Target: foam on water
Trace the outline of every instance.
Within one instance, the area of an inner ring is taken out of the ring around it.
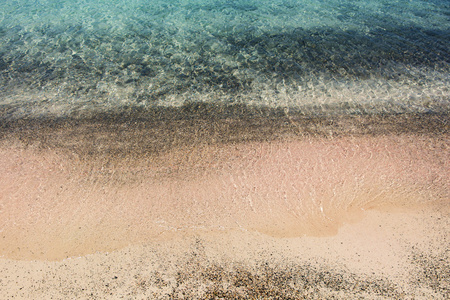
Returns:
[[[3,1],[0,5],[0,101],[2,118],[48,116],[83,115],[90,111],[115,111],[130,107],[179,106],[187,102],[242,103],[261,106],[302,108],[307,114],[332,113],[338,103],[347,113],[447,111],[449,106],[449,23],[449,8],[446,1],[313,1],[269,0],[211,1],[204,0],[154,1],[135,0],[131,1]]]

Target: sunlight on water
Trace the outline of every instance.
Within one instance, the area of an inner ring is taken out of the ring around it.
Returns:
[[[0,5],[0,101],[2,117],[11,118],[48,115],[82,115],[92,111],[114,111],[130,107],[179,106],[186,102],[239,103],[276,107],[299,107],[306,113],[332,113],[336,106],[349,113],[397,112],[414,111],[421,112],[449,110],[449,8],[445,1],[268,1],[264,0],[232,1],[159,1],[56,1],[3,1]]]
[[[163,234],[176,233],[241,231],[261,233],[277,237],[327,236],[336,234],[341,224],[360,220],[366,209],[409,211],[449,201],[449,139],[439,140],[415,135],[377,137],[322,139],[307,139],[292,142],[250,143],[231,145],[206,145],[174,149],[158,155],[130,161],[120,155],[108,162],[102,156],[94,155],[87,160],[61,151],[24,149],[17,146],[0,148],[0,197],[10,200],[2,202],[0,223],[3,239],[0,254],[18,258],[22,257],[58,259],[63,257],[116,249],[132,244],[157,240]]]
[[[290,0],[184,1],[50,1],[3,1],[0,5],[0,135],[5,154],[3,191],[11,210],[29,200],[35,222],[42,222],[51,211],[34,206],[61,201],[59,208],[65,210],[73,204],[81,210],[98,205],[113,215],[105,224],[116,224],[116,234],[126,234],[127,225],[147,222],[147,227],[128,242],[140,241],[146,234],[155,235],[162,228],[240,228],[282,236],[334,233],[340,224],[365,209],[428,203],[445,198],[447,163],[442,159],[448,151],[448,140],[445,134],[450,92],[449,59],[449,6],[443,1],[294,1]],[[88,220],[69,217],[64,221],[64,211],[48,216],[48,222],[68,222],[68,227],[97,222],[101,209]],[[417,150],[412,135],[430,134],[431,147],[425,139]],[[350,137],[365,134],[379,137],[355,143]],[[56,181],[46,191],[40,177]],[[9,217],[13,224],[25,210]],[[77,186],[84,186],[89,193],[80,195]],[[19,162],[7,163],[14,152]],[[42,162],[39,167],[33,165],[36,155]],[[32,171],[21,170],[27,163],[32,165]],[[389,143],[383,140],[384,135],[393,136]],[[31,179],[16,186],[26,175]],[[52,178],[60,171],[66,176]],[[21,193],[23,202],[13,198]],[[341,136],[349,138],[343,141],[335,138]],[[147,208],[145,214],[136,208]]]
[[[448,233],[450,214],[450,0],[4,0],[0,2],[0,269],[1,297],[19,299],[122,299],[444,299],[450,292]]]

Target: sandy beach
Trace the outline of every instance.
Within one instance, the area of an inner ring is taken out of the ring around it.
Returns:
[[[272,299],[278,298],[313,299],[445,299],[448,294],[448,249],[444,249],[448,241],[448,214],[420,210],[414,213],[394,213],[369,211],[359,223],[343,225],[336,236],[322,237],[275,238],[253,232],[240,231],[181,233],[167,233],[160,240],[127,247],[111,252],[102,252],[56,261],[1,259],[2,299],[61,299],[66,298],[89,299],[219,299],[245,299],[249,298]]]
[[[0,299],[423,299],[450,299],[450,1],[398,0],[308,1],[286,0],[117,0],[111,1],[23,0],[0,2]]]
[[[445,299],[449,292],[449,235],[450,137],[446,131],[445,118],[403,116],[393,119],[345,118],[322,122],[290,118],[269,125],[253,120],[254,126],[236,126],[236,119],[199,124],[180,126],[178,121],[161,126],[121,123],[94,122],[41,124],[28,127],[11,123],[3,129],[0,157],[1,299],[16,299],[161,299],[224,298],[367,299]],[[262,134],[268,127],[271,134]]]

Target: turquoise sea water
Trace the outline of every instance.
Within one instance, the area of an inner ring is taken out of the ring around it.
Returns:
[[[78,115],[90,112],[161,106],[180,106],[186,103],[201,101],[211,103],[242,104],[273,107],[294,108],[307,113],[331,113],[335,110],[351,113],[396,112],[423,112],[448,111],[450,102],[450,3],[445,0],[168,0],[5,0],[0,2],[0,113],[3,118]]]

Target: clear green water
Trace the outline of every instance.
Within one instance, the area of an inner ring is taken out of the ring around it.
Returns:
[[[294,108],[309,114],[354,113],[448,111],[450,100],[450,2],[442,0],[368,0],[364,1],[352,0],[151,0],[24,0],[16,1],[0,1],[0,114],[5,118],[76,115],[101,111],[113,111],[131,107],[180,106],[187,102],[236,103],[274,107]]]

